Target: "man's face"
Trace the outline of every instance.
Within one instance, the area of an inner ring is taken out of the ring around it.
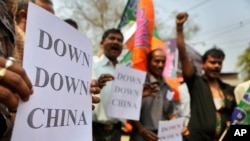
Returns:
[[[155,51],[154,51],[152,55],[152,59],[150,60],[149,61],[149,72],[153,74],[156,77],[161,77],[163,72],[166,60],[166,57],[163,51],[159,50]]]
[[[219,77],[222,67],[222,65],[224,58],[215,58],[211,56],[208,56],[207,60],[203,63],[203,69],[205,72],[205,76],[209,78],[210,79],[217,79]]]
[[[53,14],[54,14],[54,12],[53,5],[52,5],[48,3],[43,2],[40,0],[35,0],[35,4],[43,8],[49,12]]]
[[[119,55],[121,54],[123,45],[122,43],[123,39],[121,34],[117,33],[110,33],[101,43],[102,48],[103,46],[104,54],[107,55],[105,56],[111,60],[116,60]]]

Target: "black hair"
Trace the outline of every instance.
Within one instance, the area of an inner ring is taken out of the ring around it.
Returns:
[[[123,42],[123,38],[124,38],[122,33],[120,29],[112,28],[107,30],[106,30],[103,35],[102,38],[101,42],[102,41],[103,41],[107,38],[109,34],[114,33],[120,34],[122,36],[122,40]]]
[[[53,5],[53,2],[50,0],[40,0],[44,3],[48,3],[47,4]],[[30,0],[31,2],[36,3],[36,0]]]
[[[17,23],[20,19],[20,18],[18,13],[22,10],[26,10],[27,12],[28,8],[28,3],[31,2],[36,3],[36,0],[18,0],[17,5],[17,11],[15,16]],[[50,0],[40,0],[43,2],[48,4],[53,5],[52,1]]]
[[[211,56],[215,58],[224,59],[225,58],[225,54],[224,53],[221,49],[215,47],[213,48],[212,48],[206,51],[202,57],[202,61],[203,63],[206,62],[206,61],[209,55],[210,56]]]
[[[77,22],[71,19],[65,19],[64,21],[69,24],[76,28],[77,30],[78,28],[78,24],[76,23]]]
[[[27,12],[28,6],[28,2],[31,0],[18,0],[17,9],[17,11],[15,17],[17,22],[20,20],[19,13],[21,10],[26,10]]]

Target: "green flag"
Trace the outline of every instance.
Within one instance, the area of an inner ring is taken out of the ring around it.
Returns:
[[[235,109],[232,115],[232,121],[231,121],[233,125],[237,124],[244,125],[249,125],[250,123],[250,87],[249,87],[245,94],[244,94],[242,99],[241,100],[239,104]]]
[[[138,0],[128,0],[125,8],[122,15],[120,22],[118,26],[118,28],[122,28],[128,24],[133,23],[134,23],[136,19],[136,15],[137,7]],[[127,66],[131,66],[132,54],[128,49],[125,54],[120,61],[121,64],[125,64]]]
[[[136,20],[136,16],[137,6],[138,0],[128,0],[125,8],[123,12],[123,14],[121,18],[120,22],[118,26],[118,28],[121,28],[127,24],[131,21],[135,21]]]

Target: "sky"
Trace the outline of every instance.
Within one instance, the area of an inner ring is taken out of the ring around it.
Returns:
[[[222,49],[225,52],[226,56],[225,60],[224,60],[222,72],[227,73],[238,72],[239,70],[236,66],[238,56],[244,52],[250,42],[250,1],[248,0],[154,0],[154,5],[156,9],[159,9],[157,13],[156,18],[166,22],[168,24],[174,26],[175,22],[175,19],[169,19],[170,14],[174,11],[178,11],[180,12],[184,11],[189,14],[189,18],[193,20],[193,22],[199,26],[200,30],[192,39],[187,41],[187,45],[188,44],[201,54],[202,54],[208,49],[215,45]],[[60,0],[53,0],[55,11],[60,4],[61,6]],[[61,14],[56,11],[57,15]]]
[[[155,7],[159,7],[164,9],[164,15],[162,11],[158,16],[163,18],[167,16],[172,11],[176,10],[180,12],[184,11],[188,13],[190,18],[193,17],[194,22],[201,28],[199,32],[189,41],[187,43],[202,55],[207,49],[209,49],[214,45],[216,45],[224,51],[226,55],[223,65],[222,72],[227,73],[236,72],[240,70],[236,66],[238,56],[243,53],[246,48],[250,42],[250,1],[248,0],[155,0]],[[174,19],[171,21],[165,21],[174,24]]]

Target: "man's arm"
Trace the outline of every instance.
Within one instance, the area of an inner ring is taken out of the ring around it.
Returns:
[[[146,140],[152,141],[150,140],[154,141],[158,140],[158,136],[156,134],[149,130],[145,128],[144,127],[140,122],[141,121],[137,121],[131,120],[129,121],[133,126],[135,129],[136,127],[142,137]]]
[[[177,35],[176,39],[177,43],[177,47],[179,52],[179,56],[181,63],[182,67],[182,71],[183,75],[185,78],[189,78],[192,74],[193,68],[193,66],[187,54],[187,53],[184,40],[183,27],[183,25],[186,21],[188,17],[188,14],[186,13],[179,13],[176,17],[176,29]]]

